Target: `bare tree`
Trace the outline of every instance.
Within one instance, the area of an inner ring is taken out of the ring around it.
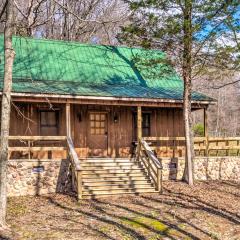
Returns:
[[[45,38],[66,40],[68,41],[73,40],[83,42],[92,42],[104,44],[117,44],[116,33],[120,31],[120,27],[128,20],[129,12],[127,7],[122,0],[84,0],[80,1],[74,0],[14,0],[15,5],[18,10],[17,19],[17,34],[31,36],[37,35]]]
[[[12,46],[13,23],[13,9],[14,5],[12,0],[6,0],[6,19],[4,35],[4,56],[5,60],[4,65],[4,79],[2,97],[1,122],[1,131],[0,154],[0,225],[5,226],[6,220],[6,214],[7,192],[7,172],[8,150],[8,142],[10,121],[11,101],[12,79],[12,75],[13,63],[15,54],[14,50]]]
[[[194,89],[210,96],[217,100],[216,104],[209,106],[208,110],[209,112],[208,123],[209,135],[214,136],[240,136],[240,108],[239,104],[240,100],[240,83],[237,81],[239,77],[239,72],[231,71],[223,69],[218,68],[213,71],[209,71],[204,75],[193,80],[193,85]],[[203,120],[200,111],[196,111],[194,124],[201,123]]]

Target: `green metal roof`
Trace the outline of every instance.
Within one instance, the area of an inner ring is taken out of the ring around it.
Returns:
[[[16,53],[13,71],[13,92],[22,93],[34,93],[55,94],[89,96],[114,97],[147,98],[181,100],[183,93],[183,82],[180,78],[167,62],[165,54],[157,50],[147,50],[136,48],[119,47],[98,45],[82,44],[83,43],[28,38],[20,37],[13,37],[13,46]],[[0,37],[0,73],[1,89],[4,73],[4,58],[3,45],[4,47],[3,34]],[[193,92],[193,100],[204,101],[212,100],[201,93]]]

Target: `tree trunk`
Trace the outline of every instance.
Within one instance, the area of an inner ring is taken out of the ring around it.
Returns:
[[[8,149],[8,141],[10,120],[11,100],[12,78],[12,71],[14,58],[15,54],[12,45],[13,21],[13,0],[8,0],[7,6],[6,10],[7,16],[4,34],[4,57],[5,61],[4,68],[4,78],[2,98],[1,121],[1,130],[0,153],[0,225],[5,226],[6,224],[6,214],[7,192],[7,171]]]
[[[192,85],[191,81],[192,69],[191,71],[192,65],[192,0],[185,0],[184,13],[184,27],[183,25],[184,37],[183,64],[183,71],[184,89],[183,104],[183,108],[185,132],[186,143],[185,166],[184,174],[183,178],[189,185],[193,185],[194,180],[193,175],[193,157],[194,153],[193,146],[193,139],[191,127],[192,123],[191,114],[191,99]]]

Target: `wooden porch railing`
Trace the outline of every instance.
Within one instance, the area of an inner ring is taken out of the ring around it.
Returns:
[[[221,137],[223,138],[217,137],[194,137],[194,150],[196,156],[239,156],[240,152],[240,137]],[[151,143],[151,149],[157,152],[162,150],[170,153],[173,157],[177,156],[177,150],[185,150],[185,137],[145,137],[144,140]]]
[[[137,151],[136,160],[138,161],[144,166],[147,171],[148,175],[152,181],[153,181],[157,191],[162,192],[162,165],[149,146],[146,141],[142,140],[140,140],[138,144]]]
[[[9,136],[9,149],[8,147],[9,153],[16,152],[26,153],[23,155],[28,155],[28,159],[31,159],[31,153],[36,152],[43,151],[47,152],[58,151],[62,151],[66,150],[65,141],[66,143],[66,136]]]
[[[74,147],[72,139],[70,137],[62,136],[9,136],[9,144],[10,142],[9,152],[24,152],[28,155],[28,159],[31,159],[31,153],[35,152],[44,151],[48,152],[51,151],[67,151],[67,158],[70,160],[72,173],[72,185],[77,194],[78,199],[82,199],[82,175],[80,163],[79,159]],[[13,145],[11,141],[14,141],[14,146],[10,146]],[[60,146],[53,146],[58,145]]]
[[[68,155],[69,159],[71,163],[72,169],[72,185],[74,189],[77,193],[78,200],[82,199],[82,173],[81,168],[80,161],[74,147],[72,139],[69,137],[67,137]]]

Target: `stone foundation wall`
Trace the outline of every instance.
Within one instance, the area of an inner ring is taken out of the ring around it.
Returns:
[[[69,162],[66,160],[9,160],[8,165],[8,183],[7,187],[8,191],[8,196],[34,195],[46,194],[50,193],[61,192],[69,191],[71,187],[69,181]]]
[[[8,196],[35,195],[45,194],[59,192],[71,192],[71,177],[69,173],[69,162],[66,160],[9,160],[8,165]],[[240,181],[240,157],[212,157],[208,158],[204,157],[196,157],[194,161],[194,174],[196,180],[227,180]],[[163,180],[178,180],[182,179],[184,168],[184,158],[176,158],[172,159],[168,158],[162,158],[163,168]]]
[[[240,157],[196,157],[194,160],[194,176],[196,180],[223,180],[240,181]],[[170,179],[174,180],[178,180],[182,179],[185,163],[185,158],[176,158],[172,159],[168,158],[162,158],[163,170],[163,180],[167,180]]]

